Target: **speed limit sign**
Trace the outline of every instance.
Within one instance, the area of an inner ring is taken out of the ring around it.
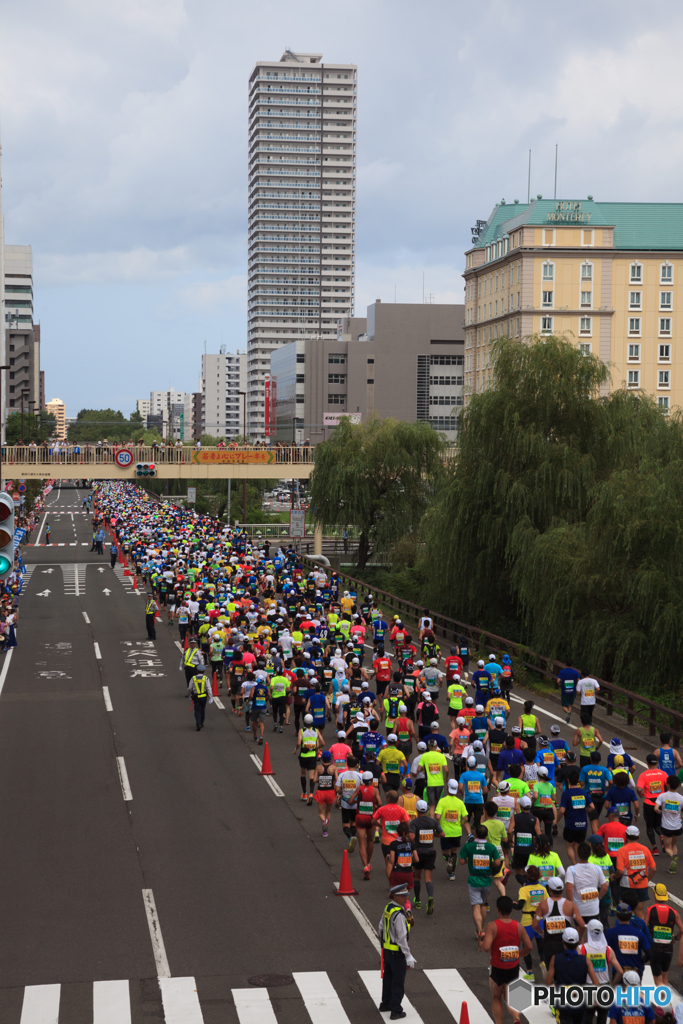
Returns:
[[[118,466],[123,469],[128,468],[133,464],[133,454],[131,450],[126,448],[124,448],[117,451],[115,457],[115,461]]]

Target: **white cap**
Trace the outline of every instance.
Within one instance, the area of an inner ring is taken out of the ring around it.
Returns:
[[[427,747],[426,743],[423,742],[423,741],[419,741],[417,745],[417,750],[423,752],[421,751],[426,751]]]
[[[450,779],[448,785],[448,789],[449,793],[457,795],[458,789],[458,782],[454,779]]]
[[[367,681],[363,681],[361,685],[361,688],[364,689],[369,689],[369,684]]]
[[[551,733],[556,734],[556,735],[560,733],[560,726],[554,723],[551,727]]]
[[[346,739],[346,734],[343,730],[339,730],[337,733],[337,737],[340,739]]]
[[[336,657],[340,657],[342,653],[340,648],[337,648],[335,651],[335,655]]]
[[[505,723],[505,719],[501,716],[497,716],[494,720],[494,724],[497,726],[506,724]]]
[[[479,660],[477,663],[478,667],[480,668],[484,668],[485,664],[483,660]]]
[[[471,755],[467,758],[467,763],[469,767],[476,767],[477,762],[475,757]]]
[[[546,881],[546,887],[555,891],[560,891],[564,888],[564,884],[561,878],[557,876],[554,876]]]
[[[371,704],[371,698],[368,696],[366,696],[362,698],[362,702],[367,705]]]
[[[312,725],[313,723],[313,716],[309,714],[306,714],[304,718],[304,724],[307,725]]]
[[[520,806],[526,809],[531,807],[532,803],[531,799],[527,796],[522,796],[519,801]]]
[[[475,708],[476,711],[479,712],[484,712],[485,709],[483,705],[479,704],[477,704]]]
[[[510,788],[508,780],[502,780],[498,786],[499,793],[507,793]]]
[[[400,704],[399,707],[399,713],[404,714],[402,713],[407,713],[407,706],[404,704]],[[367,697],[368,701],[371,699]]]
[[[418,667],[422,667],[424,666],[424,662],[422,660],[418,660],[417,659],[416,664]]]
[[[472,705],[474,704],[474,700],[472,697],[468,696],[467,698],[466,696],[465,703],[468,705]]]
[[[637,837],[640,835],[640,830],[634,825],[629,825],[626,830],[626,836]]]
[[[359,711],[355,716],[356,720],[364,721],[364,717],[363,713]]]
[[[357,658],[353,658],[352,661],[352,665],[359,665],[359,659]]]
[[[601,933],[604,931],[604,927],[601,921],[597,918],[588,922],[587,925],[588,930],[597,933]],[[639,982],[636,984],[640,984],[640,980]]]
[[[458,716],[456,719],[456,723],[465,723],[465,718],[461,716]]]
[[[396,734],[394,733],[390,733],[387,738],[388,742],[396,742],[398,738]]]
[[[430,692],[426,691],[423,695],[423,700],[431,701],[432,697]]]
[[[372,772],[370,771],[365,771],[362,775],[362,780],[367,782],[368,781],[372,781],[374,777]]]
[[[473,749],[477,751],[481,751],[483,750],[483,746],[481,741],[479,740],[475,740],[473,744]]]
[[[439,663],[438,662],[436,658],[430,658],[430,662],[429,660],[430,665],[435,666]]]
[[[546,766],[540,765],[537,770],[537,775],[544,778],[548,776],[548,770]]]
[[[625,972],[623,976],[623,982],[628,986],[640,986],[641,982],[640,975],[635,970],[631,970]]]
[[[569,927],[564,929],[562,936],[563,941],[568,944],[574,945],[579,943],[579,933],[575,928]],[[640,983],[640,977],[638,983]]]
[[[496,654],[490,654],[489,657],[489,661],[495,661],[496,656],[494,655]]]
[[[428,810],[428,805],[426,801],[422,800],[418,800],[416,804],[416,810],[419,812],[423,812]]]

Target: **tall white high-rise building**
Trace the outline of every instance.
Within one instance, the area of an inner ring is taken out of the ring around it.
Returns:
[[[249,81],[249,240],[247,411],[248,431],[253,438],[265,437],[265,382],[270,372],[270,353],[279,346],[297,339],[334,337],[339,319],[354,315],[357,67],[352,64],[324,64],[320,54],[295,53],[286,49],[279,62],[257,62]]]
[[[227,354],[223,345],[218,354],[203,354],[202,359],[202,370],[200,382],[203,401],[202,424],[202,433],[217,437],[228,438],[243,434],[245,430],[244,417],[244,399],[246,391],[246,377],[247,355],[245,350]]]

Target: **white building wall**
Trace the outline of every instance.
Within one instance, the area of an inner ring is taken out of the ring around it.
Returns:
[[[247,391],[247,358],[246,349],[235,353],[206,354],[202,356],[201,390],[203,398],[203,433],[224,438],[235,437],[244,432],[244,397],[239,393]]]

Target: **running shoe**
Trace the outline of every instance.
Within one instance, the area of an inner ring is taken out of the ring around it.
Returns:
[[[571,714],[568,714],[565,719],[566,723],[569,724],[571,720]]]
[[[501,880],[503,885],[506,885],[512,873],[508,867],[503,873]]]
[[[652,853],[653,857],[657,857],[661,854],[657,846],[652,847]]]
[[[328,833],[327,829],[323,826],[322,832],[322,836],[324,837],[328,837]]]
[[[313,802],[313,796],[311,793],[308,797],[307,804],[308,806],[312,806]]]
[[[455,870],[455,865],[453,857],[447,857],[446,864],[447,872],[451,877]]]
[[[273,732],[276,732],[278,727],[276,723],[275,723],[273,727]]]
[[[427,915],[432,915],[434,911],[434,897],[430,896],[427,901],[427,905],[426,912]]]
[[[421,900],[415,899],[413,901],[413,907],[418,909],[422,909],[422,904]]]
[[[279,730],[280,733],[283,733],[283,727],[284,726],[280,725]]]
[[[248,724],[245,729],[246,732],[251,732],[250,727]]]
[[[373,842],[377,845],[380,841],[380,832],[376,831],[373,838]]]
[[[355,850],[357,843],[357,836],[352,836],[349,842],[348,847],[348,852],[352,854]]]
[[[303,801],[306,801],[307,799],[307,794],[302,792],[300,799]]]
[[[533,973],[528,973],[528,972],[523,974],[523,979],[528,981],[533,982],[535,981],[535,977]]]
[[[672,858],[671,863],[669,870],[669,874],[674,874],[677,872],[678,862],[678,857],[676,856]]]
[[[258,742],[259,745],[263,745],[263,737],[259,737]]]
[[[455,877],[455,873],[453,873],[448,876],[450,881],[454,881],[456,876]]]

